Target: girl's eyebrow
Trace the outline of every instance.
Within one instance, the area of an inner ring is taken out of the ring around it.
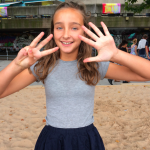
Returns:
[[[70,24],[76,24],[81,26],[82,25],[76,22],[70,22]],[[63,24],[63,22],[57,22],[53,25],[62,24]]]

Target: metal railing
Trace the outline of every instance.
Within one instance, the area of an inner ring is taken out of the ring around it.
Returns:
[[[11,60],[15,58],[17,55],[17,54],[12,55],[12,52],[11,52],[6,49],[6,55],[2,54],[4,55],[0,55],[0,59],[4,59],[8,60],[12,59]]]

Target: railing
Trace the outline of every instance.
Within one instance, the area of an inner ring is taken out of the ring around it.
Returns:
[[[6,49],[6,54],[2,54],[2,56],[0,53],[0,59],[10,60],[14,59],[17,55],[18,52],[15,52],[13,56],[12,53],[14,52],[11,52]]]

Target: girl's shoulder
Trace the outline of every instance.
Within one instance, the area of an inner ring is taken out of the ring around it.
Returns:
[[[136,45],[134,44],[132,44],[131,47],[132,48],[136,47]]]

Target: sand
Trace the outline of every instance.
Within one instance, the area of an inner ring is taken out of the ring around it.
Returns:
[[[94,123],[103,139],[106,150],[150,150],[150,91],[150,85],[125,85],[109,86],[96,86],[95,95],[95,102],[94,113],[95,121]],[[33,150],[37,139],[42,129],[46,123],[45,121],[46,111],[45,94],[44,87],[40,86],[29,86],[24,89],[18,92],[0,100],[0,150]]]

